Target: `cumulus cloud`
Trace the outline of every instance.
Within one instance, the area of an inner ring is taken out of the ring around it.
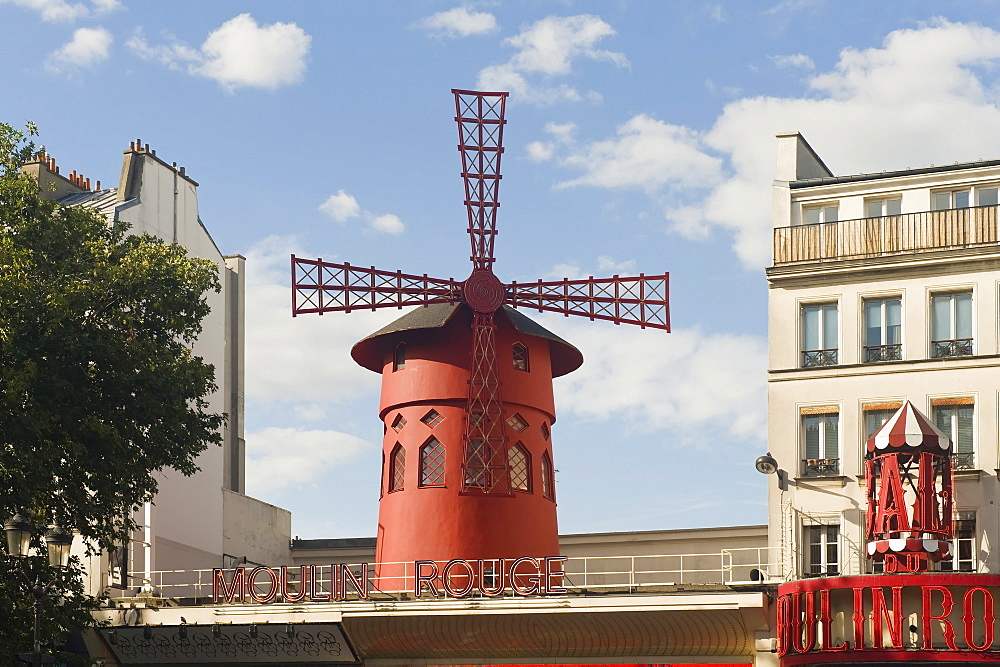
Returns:
[[[312,37],[294,23],[280,23],[259,25],[250,14],[241,14],[226,22],[210,33],[198,50],[172,39],[170,44],[150,45],[140,32],[125,43],[134,54],[144,59],[158,62],[173,69],[186,68],[188,72],[215,80],[229,93],[241,88],[258,88],[272,90],[282,86],[300,82],[303,78]]]
[[[420,21],[419,25],[433,35],[444,37],[465,37],[475,35],[490,34],[499,30],[499,26],[494,15],[487,12],[477,12],[463,6],[436,13]]]
[[[800,53],[798,54],[770,56],[770,59],[776,66],[784,68],[798,68],[810,70],[815,69],[815,63],[809,56]]]
[[[1000,154],[1000,32],[975,24],[952,23],[939,19],[919,27],[891,32],[877,48],[843,50],[833,70],[813,73],[800,97],[746,97],[729,103],[707,131],[700,132],[640,114],[625,122],[613,137],[583,145],[566,145],[551,158],[582,175],[564,182],[562,187],[579,186],[609,188],[642,187],[662,212],[670,228],[691,238],[706,237],[712,229],[722,229],[733,236],[733,250],[747,268],[757,269],[770,263],[771,211],[770,183],[774,180],[777,132],[800,130],[835,173],[845,174],[969,160]]]
[[[573,122],[562,123],[548,122],[544,128],[545,132],[550,135],[550,140],[530,142],[527,146],[528,159],[538,162],[549,160],[553,158],[557,146],[571,144],[576,126]]]
[[[482,90],[508,90],[518,100],[541,105],[547,105],[561,101],[600,100],[600,95],[593,91],[581,92],[572,86],[552,83],[553,78],[572,74],[574,62],[581,60],[605,61],[620,67],[628,66],[627,58],[622,53],[595,48],[598,42],[616,33],[611,25],[594,15],[579,15],[567,17],[549,16],[526,27],[518,34],[506,39],[505,43],[518,50],[506,64],[489,66],[480,71],[477,85]]]
[[[366,221],[369,229],[376,232],[394,235],[402,234],[405,230],[405,226],[399,217],[393,214],[385,214],[377,215],[367,210],[363,210],[354,197],[341,189],[335,194],[330,196],[318,209],[338,223],[344,223],[354,219],[362,219]]]
[[[259,431],[247,433],[246,486],[253,494],[264,495],[294,485],[310,484],[319,481],[327,471],[334,467],[351,461],[364,451],[377,445],[352,435],[332,430],[268,427]]]
[[[47,59],[45,65],[48,70],[55,73],[69,73],[84,69],[88,69],[108,58],[113,38],[110,32],[102,27],[95,28],[80,28],[75,31],[71,40],[51,54]]]
[[[0,4],[12,4],[30,10],[38,12],[43,21],[52,22],[71,22],[77,19],[89,16],[93,14],[104,14],[118,9],[122,6],[118,0],[92,0],[91,6],[81,3],[72,3],[65,0],[0,0]]]

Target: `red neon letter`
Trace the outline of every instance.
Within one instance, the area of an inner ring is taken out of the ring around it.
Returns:
[[[563,594],[567,592],[567,589],[561,585],[565,571],[564,569],[553,569],[554,563],[562,563],[566,561],[567,557],[544,557],[545,575],[544,590],[548,593],[554,593]]]
[[[812,592],[798,592],[792,594],[791,609],[791,614],[793,618],[794,628],[792,635],[792,647],[798,653],[808,653],[815,647],[816,631],[815,599]],[[805,618],[802,617],[801,604],[802,595],[806,597],[806,607]],[[804,624],[805,638],[802,631]]]
[[[848,650],[849,646],[846,638],[840,646],[832,646],[832,622],[830,606],[830,592],[827,588],[819,591],[820,599],[820,620],[822,628],[822,641],[821,650],[826,651],[844,651]]]
[[[462,598],[469,594],[473,589],[475,585],[475,575],[472,567],[467,561],[460,559],[453,559],[446,564],[442,570],[441,575],[442,588],[447,596],[455,598]],[[451,587],[451,569],[458,565],[463,566],[466,570],[466,583],[465,587],[457,591]]]
[[[239,568],[234,570],[231,586],[226,585],[224,569],[216,568],[213,571],[213,600],[216,604],[223,598],[227,603],[240,602],[245,601],[246,591],[245,568]]]
[[[258,603],[268,603],[274,601],[279,589],[279,576],[273,569],[266,567],[257,567],[249,573],[248,582],[249,596]],[[270,578],[270,586],[266,595],[259,595],[256,588],[256,576],[263,571]]]
[[[514,560],[510,568],[510,575],[511,587],[515,593],[524,596],[535,595],[539,593],[540,578],[539,564],[537,560],[531,557],[522,557]],[[519,585],[516,571],[519,565],[524,562],[531,563],[534,567],[534,571],[535,575],[527,577],[526,580],[531,585],[527,588],[523,588]]]
[[[951,623],[947,618],[953,609],[954,605],[950,590],[943,586],[922,586],[922,606],[921,621],[923,628],[922,650],[933,650],[933,621],[938,621],[942,623],[945,642],[948,648],[953,651],[959,650],[955,643],[955,632]],[[931,611],[933,591],[938,591],[942,593],[942,607],[940,615],[933,615]]]
[[[291,590],[288,568],[287,566],[281,566],[280,570],[281,586],[281,593],[282,599],[286,602],[297,602],[302,601],[306,597],[308,590],[308,570],[307,566],[300,566],[299,579],[299,592],[294,594]]]
[[[342,599],[346,597],[347,591],[347,582],[350,582],[360,599],[367,599],[369,591],[368,563],[362,563],[361,577],[360,580],[356,577],[347,564],[342,563],[338,565],[339,571],[339,582]]]
[[[309,565],[310,572],[309,577],[309,585],[308,592],[310,601],[315,601],[319,602],[326,601],[330,601],[334,596],[334,592],[333,587],[334,577],[331,575],[331,590],[326,593],[322,593],[320,589],[320,583],[316,565]],[[333,568],[331,568],[331,573],[333,572]]]
[[[424,584],[434,597],[439,597],[440,593],[433,583],[438,574],[438,567],[435,561],[416,561],[414,564],[414,586],[413,591],[414,597],[420,597]],[[426,575],[421,574],[424,565],[430,566],[430,574]]]
[[[888,533],[908,532],[911,528],[904,503],[904,496],[898,462],[898,454],[888,454],[881,457],[882,465],[876,515],[873,526],[873,535],[884,535]]]
[[[879,649],[883,648],[882,620],[886,621],[891,643],[893,649],[902,649],[902,627],[903,619],[901,593],[902,586],[891,586],[893,606],[891,610],[887,608],[883,593],[882,587],[872,587],[872,618],[873,648]]]
[[[853,615],[854,633],[854,650],[864,650],[864,625],[865,617],[864,613],[863,594],[864,588],[855,587],[853,590],[853,597],[854,611]]]
[[[487,597],[495,597],[503,593],[506,586],[506,578],[505,559],[498,559],[489,561],[479,560],[478,563],[479,579],[480,577],[479,586],[480,592]],[[484,566],[485,562],[495,563],[494,569],[489,573]],[[492,588],[487,585],[486,578],[488,575],[494,577]]]
[[[777,635],[777,642],[776,653],[779,658],[787,655],[790,644],[789,636],[793,630],[789,621],[788,615],[789,595],[782,595],[777,601],[776,617]]]
[[[976,586],[968,589],[963,598],[963,621],[965,642],[970,649],[978,651],[986,650],[992,645],[994,637],[994,624],[995,618],[993,608],[993,599],[991,593],[985,588]],[[984,628],[984,638],[982,645],[977,645],[974,641],[974,630],[973,597],[976,592],[982,592],[984,599],[984,614],[983,618]]]

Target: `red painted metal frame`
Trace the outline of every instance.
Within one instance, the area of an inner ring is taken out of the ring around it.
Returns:
[[[463,466],[463,492],[479,492],[505,495],[510,493],[509,465],[507,460],[506,433],[499,377],[496,366],[496,351],[495,347],[496,327],[493,314],[475,313],[473,324],[473,355],[468,404],[465,416],[466,451]]]

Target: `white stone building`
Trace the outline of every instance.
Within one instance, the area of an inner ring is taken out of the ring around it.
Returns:
[[[778,576],[784,580],[832,574],[861,574],[871,570],[862,550],[866,492],[863,468],[866,439],[907,399],[954,440],[957,523],[952,555],[934,569],[998,573],[1000,556],[991,546],[1000,540],[998,436],[1000,249],[996,241],[1000,160],[836,177],[799,133],[778,134],[778,167],[773,189],[774,264],[767,271],[769,300],[768,443],[781,471],[769,489],[769,543],[785,555]]]

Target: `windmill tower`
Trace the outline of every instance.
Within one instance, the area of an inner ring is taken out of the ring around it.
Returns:
[[[361,365],[383,375],[379,417],[384,421],[383,465],[376,559],[380,565],[376,575],[383,589],[403,589],[416,560],[487,562],[528,556],[539,558],[559,555],[550,426],[555,422],[552,379],[580,367],[583,357],[576,348],[515,310],[520,307],[669,330],[668,275],[504,284],[493,271],[505,104],[508,93],[454,90],[473,268],[465,282],[292,257],[293,315],[410,306],[421,306],[353,346],[352,357]]]

